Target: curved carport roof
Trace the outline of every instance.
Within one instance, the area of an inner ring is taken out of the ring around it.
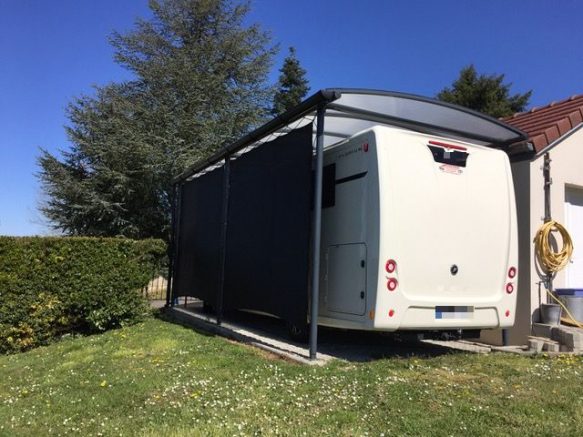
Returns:
[[[219,162],[226,156],[240,153],[244,149],[251,148],[314,121],[319,108],[325,108],[323,137],[324,147],[333,144],[358,132],[376,125],[390,125],[430,134],[446,136],[498,148],[507,149],[510,145],[525,142],[528,137],[525,133],[501,121],[486,115],[463,107],[416,95],[377,90],[359,89],[331,88],[320,90],[300,104],[277,117],[232,144],[224,146],[220,151],[207,159],[197,162],[174,181],[179,182],[208,167]],[[317,129],[314,125],[314,136]]]

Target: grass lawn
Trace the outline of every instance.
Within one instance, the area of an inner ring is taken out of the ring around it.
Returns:
[[[431,358],[393,358],[358,364],[336,361],[320,369],[276,360],[256,350],[217,337],[207,336],[160,320],[152,319],[141,324],[97,336],[69,339],[22,354],[0,357],[0,435],[78,434],[83,435],[231,435],[235,434],[336,435],[476,435],[487,434],[558,435],[583,435],[583,361],[580,357],[530,358],[499,354],[482,355],[454,354]]]

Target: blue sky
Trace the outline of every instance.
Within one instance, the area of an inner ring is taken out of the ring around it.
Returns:
[[[451,0],[335,0],[253,0],[249,22],[259,22],[281,47],[270,78],[274,82],[288,46],[295,45],[301,62],[307,70],[312,90],[335,86],[377,88],[432,96],[454,80],[462,67],[473,62],[481,73],[505,73],[515,92],[534,91],[530,106],[539,106],[583,92],[583,25],[583,2],[576,0],[495,0],[473,1]],[[0,0],[0,235],[47,234],[48,229],[37,209],[41,191],[35,176],[39,146],[54,152],[69,147],[63,127],[66,123],[65,108],[74,96],[92,93],[92,86],[130,78],[129,74],[113,62],[108,37],[113,30],[130,30],[136,18],[150,16],[146,0]]]

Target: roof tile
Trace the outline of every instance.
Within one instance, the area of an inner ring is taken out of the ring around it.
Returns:
[[[557,139],[582,123],[583,123],[583,95],[574,95],[564,100],[553,102],[546,106],[533,108],[527,112],[517,113],[504,119],[505,122],[527,133],[537,152],[541,150]]]
[[[583,122],[583,111],[581,110],[577,110],[579,111],[575,111],[568,115],[571,122],[572,127],[574,127]]]
[[[537,151],[541,150],[543,148],[548,144],[547,139],[545,135],[538,135],[536,136],[530,138],[530,139],[533,144],[533,145]]]
[[[555,124],[545,129],[545,135],[549,144],[560,137],[560,134],[556,124]]]
[[[572,127],[570,121],[568,117],[558,120],[557,125],[558,129],[561,136],[568,132],[568,131],[572,129]]]

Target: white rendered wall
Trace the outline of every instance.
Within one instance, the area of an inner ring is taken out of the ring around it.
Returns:
[[[537,269],[533,241],[537,231],[544,222],[544,180],[542,168],[544,159],[543,154],[530,162],[519,162],[512,165],[517,203],[519,243],[519,272],[517,317],[514,328],[509,330],[509,339],[511,344],[525,344],[531,331],[531,323],[539,320],[538,309],[541,301],[546,302],[544,286],[539,287],[540,277]],[[579,129],[549,150],[552,182],[551,189],[551,215],[553,219],[563,224],[565,223],[565,190],[567,186],[583,189],[583,129]],[[553,284],[555,288],[565,287],[565,271],[558,273]],[[498,332],[483,335],[484,340],[494,343],[500,343],[502,337]]]

